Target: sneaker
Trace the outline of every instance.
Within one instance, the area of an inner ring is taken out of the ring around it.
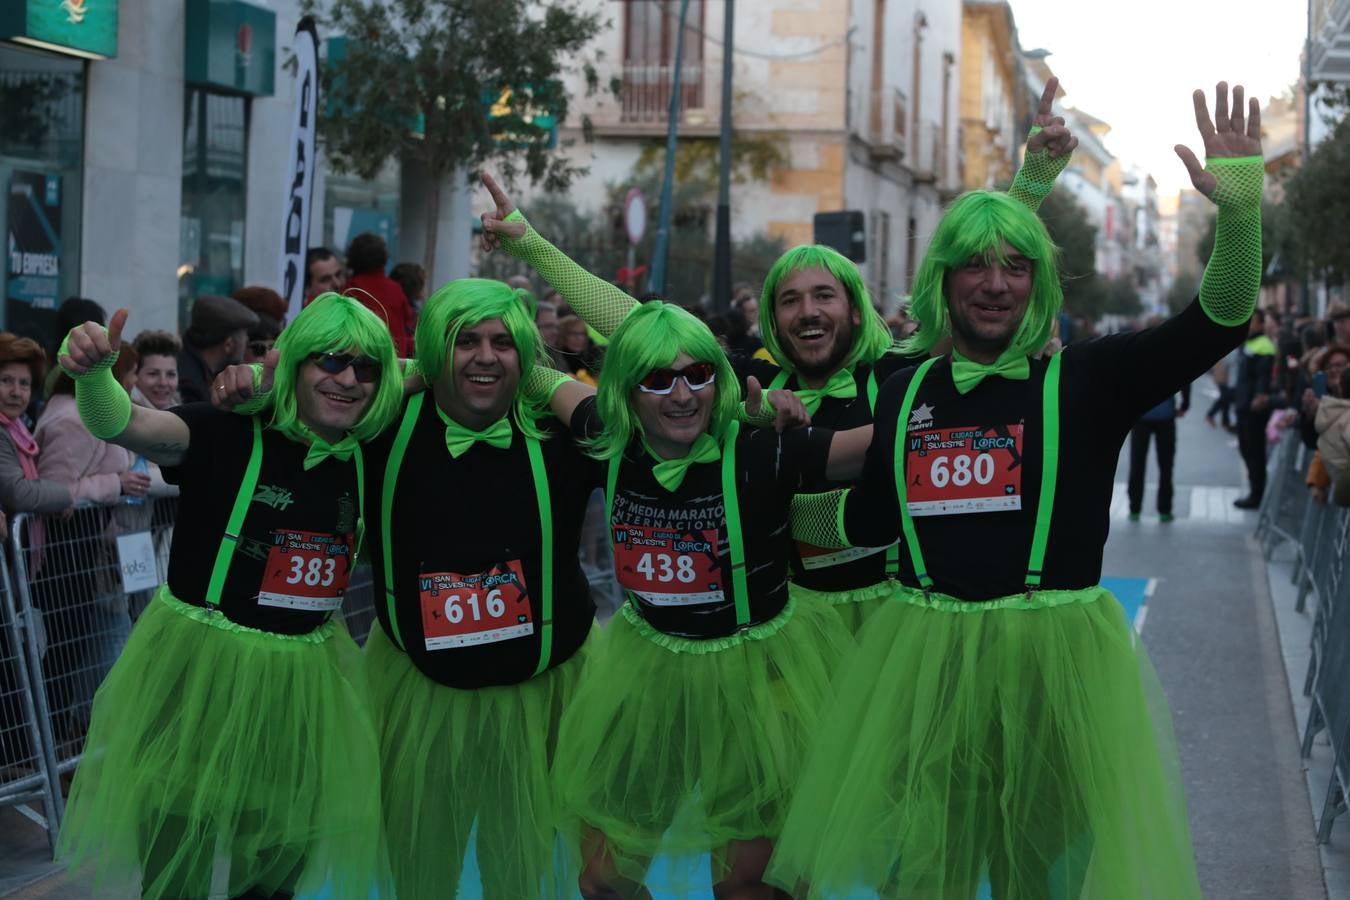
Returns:
[[[1128,520],[1132,522],[1139,522],[1141,517],[1139,512],[1130,512],[1128,515]]]
[[[1174,515],[1170,513],[1160,513],[1159,519],[1161,523],[1170,523],[1174,521]]]
[[[1233,505],[1236,508],[1246,510],[1255,510],[1259,508],[1260,504],[1260,498],[1252,496],[1247,496],[1234,501]]]

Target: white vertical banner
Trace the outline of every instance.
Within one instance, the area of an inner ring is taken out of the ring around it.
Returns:
[[[316,129],[318,110],[318,37],[313,18],[306,16],[297,25],[293,46],[293,51],[297,64],[295,81],[294,108],[295,116],[290,145],[289,164],[286,170],[285,202],[280,270],[278,281],[288,305],[288,319],[293,319],[303,304],[304,262],[307,251],[316,160]]]

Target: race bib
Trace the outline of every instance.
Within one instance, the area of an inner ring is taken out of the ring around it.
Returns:
[[[528,636],[534,633],[532,614],[520,561],[513,560],[483,573],[423,572],[419,575],[419,592],[425,647],[429,651],[488,644]]]
[[[934,429],[913,432],[906,434],[906,489],[909,512],[913,517],[990,512],[1021,509],[1022,491],[1023,425]]]
[[[693,530],[675,530],[667,528],[619,524],[614,526],[614,553],[616,577],[619,584],[650,604],[661,606],[688,606],[719,603],[724,600],[720,565],[717,555],[717,529]]]
[[[876,554],[887,552],[889,546],[875,547],[853,547],[841,549],[828,549],[798,541],[797,545],[803,568],[810,571],[841,565]]]
[[[259,605],[309,611],[333,611],[341,606],[349,578],[352,548],[351,536],[278,529],[274,531],[258,600]]]

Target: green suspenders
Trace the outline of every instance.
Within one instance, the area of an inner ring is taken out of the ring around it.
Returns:
[[[382,546],[383,579],[387,612],[395,644],[406,652],[406,646],[398,625],[392,561],[392,509],[397,480],[409,442],[428,392],[424,391],[414,395],[408,401],[385,467],[380,515]],[[538,675],[547,669],[551,659],[553,618],[553,522],[550,491],[540,443],[535,437],[523,436],[529,458],[538,509],[541,532],[541,588],[540,655],[534,675]]]
[[[732,591],[738,629],[747,627],[751,623],[744,543],[736,484],[735,447],[740,424],[733,420],[728,426],[722,443],[721,480],[725,515],[732,568]],[[606,493],[607,527],[612,531],[613,506],[618,474],[622,459],[621,455],[611,458],[608,465]],[[632,593],[628,591],[630,600],[634,600]]]
[[[263,453],[261,420],[256,416],[252,416],[252,444],[250,454],[219,549],[213,564],[205,598],[208,605],[212,607],[219,606],[229,569],[249,506],[255,494]],[[358,510],[363,509],[364,491],[364,476],[361,450],[359,444],[354,447],[354,463],[356,467],[358,486]],[[363,523],[358,511],[355,540],[352,551],[352,561],[360,549],[364,531]]]
[[[1040,585],[1056,488],[1059,457],[1059,382],[1062,356],[1055,354],[1048,364],[1043,387],[1043,468],[1036,520],[1025,582],[1028,597]],[[938,359],[931,358],[921,364],[909,383],[897,422],[894,469],[895,481],[903,535],[917,579],[926,596],[932,591],[933,581],[928,574],[907,502],[907,481],[904,468],[908,422],[921,381]]]

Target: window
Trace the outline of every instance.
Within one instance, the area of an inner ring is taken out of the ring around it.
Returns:
[[[664,122],[667,117],[671,94],[681,0],[631,0],[623,3],[624,19],[623,120],[634,122]],[[679,110],[700,109],[704,106],[703,49],[704,0],[689,0],[685,26]]]
[[[191,299],[203,294],[228,295],[243,284],[243,276],[248,118],[248,103],[244,97],[219,94],[189,86],[185,89],[185,100],[182,209],[180,223],[180,324],[186,327]]]
[[[0,279],[4,289],[4,327],[49,346],[54,338],[55,308],[66,297],[79,293],[85,86],[85,62],[70,57],[0,44],[0,216],[5,224],[8,244]]]

